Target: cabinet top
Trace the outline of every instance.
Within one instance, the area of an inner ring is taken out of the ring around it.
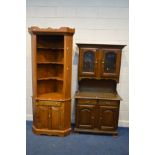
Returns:
[[[111,48],[122,49],[127,45],[110,44],[96,44],[82,43],[77,43],[77,46],[80,48]]]
[[[28,31],[32,34],[46,34],[50,33],[49,34],[51,33],[60,34],[58,33],[67,34],[69,33],[70,34],[74,34],[75,30],[74,28],[65,27],[55,28],[47,27],[49,28],[40,28],[36,26],[32,26],[28,28]]]

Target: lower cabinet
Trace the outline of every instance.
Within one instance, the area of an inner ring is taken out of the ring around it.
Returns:
[[[77,105],[77,126],[80,128],[92,129],[94,128],[95,114],[95,105]]]
[[[56,130],[63,128],[62,124],[63,120],[62,121],[63,117],[63,111],[62,107],[58,107],[46,106],[37,106],[35,107],[34,120],[34,124],[36,128],[41,129],[58,129]]]
[[[69,125],[70,123],[70,119],[67,118],[65,114],[68,113],[68,115],[70,115],[70,111],[65,110],[68,109],[67,106],[70,106],[70,103],[63,103],[59,105],[52,105],[43,103],[41,103],[46,105],[42,105],[41,105],[37,103],[34,103],[33,106],[33,130],[35,133],[42,134],[54,135],[58,135],[62,136],[67,134],[70,132],[71,128]]]
[[[82,132],[104,133],[115,134],[117,134],[118,121],[119,111],[119,107],[120,101],[99,100],[93,101],[95,100],[77,99],[76,108],[76,120],[75,131]]]

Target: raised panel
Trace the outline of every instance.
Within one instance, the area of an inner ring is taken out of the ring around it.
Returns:
[[[34,124],[36,128],[41,129],[48,129],[48,124],[49,126],[48,122],[48,118],[49,112],[48,106],[36,106],[34,112]]]
[[[95,115],[95,106],[93,105],[78,105],[77,108],[77,124],[79,128],[87,128],[85,129],[89,128],[93,128],[94,127]]]
[[[62,116],[63,108],[61,107],[51,107],[50,110],[50,114],[49,125],[50,123],[49,128],[55,130],[53,129],[58,130],[62,128],[62,120],[63,114]]]
[[[117,128],[118,118],[118,110],[120,110],[116,107],[112,107],[100,106],[99,113],[99,128],[102,130],[115,130]]]

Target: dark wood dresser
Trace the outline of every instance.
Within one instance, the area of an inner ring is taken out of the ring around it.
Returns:
[[[103,133],[117,135],[118,121],[119,115],[120,101],[121,99],[116,90],[119,79],[121,62],[121,58],[122,50],[125,45],[118,45],[96,44],[77,44],[79,48],[79,53],[78,76],[78,90],[75,95],[76,116],[75,127],[74,131],[79,132]]]

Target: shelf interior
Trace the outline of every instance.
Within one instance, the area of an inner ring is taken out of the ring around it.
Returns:
[[[63,86],[64,64],[64,36],[62,35],[49,35],[39,34],[41,35],[37,35],[37,94],[38,98],[45,99],[55,99],[62,98],[63,90]]]
[[[101,79],[103,80],[88,79],[82,79],[79,83],[79,91],[84,92],[99,92],[103,93],[101,92],[107,93],[111,93],[116,92],[116,82],[112,80],[105,80]]]
[[[44,99],[48,100],[53,99],[57,100],[62,99],[62,94],[60,93],[55,93],[51,92],[53,93],[46,93],[38,95],[38,97],[37,98],[41,100],[41,99],[45,100]]]
[[[43,79],[41,80],[46,79],[44,80],[51,79],[63,80],[63,65],[53,64],[49,64],[43,65],[45,64],[38,64],[37,67],[37,79],[39,80]]]
[[[49,49],[51,50],[47,49],[38,49],[37,56],[37,63],[39,64],[43,63],[41,64],[45,63],[44,64],[52,63],[55,64],[53,63],[58,64],[63,64],[64,62],[64,50],[56,49],[53,50]]]
[[[64,36],[62,35],[38,35],[37,40],[37,48],[44,49],[44,48],[47,49],[59,49],[64,48]]]
[[[38,97],[47,98],[57,98],[62,96],[63,86],[63,81],[51,80],[44,80],[42,81],[38,81],[38,88],[37,86],[38,90]]]

